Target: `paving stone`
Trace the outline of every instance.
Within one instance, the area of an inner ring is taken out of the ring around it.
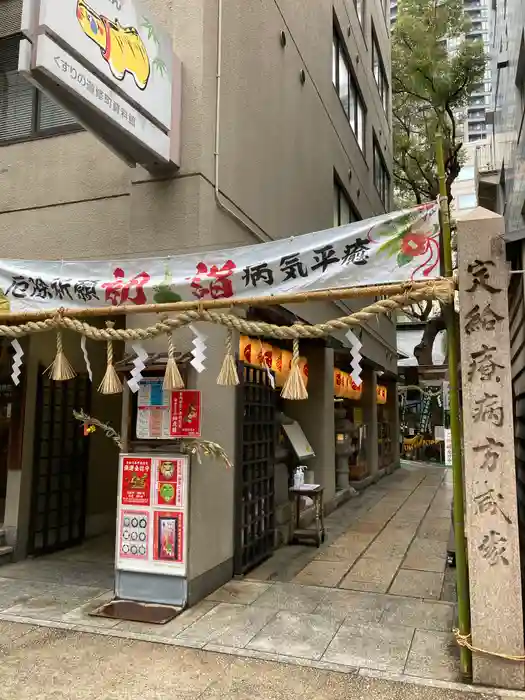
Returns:
[[[435,539],[446,542],[448,539],[451,527],[451,521],[450,516],[444,518],[432,517],[428,517],[424,519],[418,531],[418,537],[422,538]]]
[[[403,569],[412,569],[442,573],[444,571],[446,563],[446,543],[437,540],[421,538],[415,538],[408,551],[403,564]]]
[[[400,569],[393,582],[388,592],[394,595],[400,595],[410,597],[432,599],[439,599],[441,592],[443,580],[443,574],[439,573],[404,569]]]
[[[173,620],[164,625],[158,625],[134,622],[130,621],[120,621],[114,628],[115,631],[122,632],[129,632],[135,634],[141,634],[164,639],[172,639],[200,619],[206,614],[216,607],[217,603],[208,600],[204,600],[185,611]]]
[[[253,607],[261,607],[268,608],[274,611],[283,610],[294,612],[313,612],[322,599],[327,593],[326,588],[299,585],[294,583],[275,583],[253,603]]]
[[[304,568],[292,581],[302,585],[307,585],[331,587],[337,586],[339,582],[343,579],[353,562],[313,561]]]
[[[363,557],[354,565],[348,574],[343,580],[340,585],[341,588],[386,592],[398,569],[401,563],[401,558],[385,559],[376,559]]]
[[[339,630],[322,658],[323,661],[351,666],[370,668],[398,673],[403,671],[408,654],[414,630],[407,627],[385,627],[377,625],[352,625],[344,623]]]
[[[342,546],[334,544],[319,552],[313,561],[336,562],[348,562],[347,570],[361,555],[364,549],[361,545],[354,545]]]
[[[41,587],[40,591],[33,595],[25,596],[17,603],[3,610],[5,614],[46,621],[57,621],[62,620],[63,616],[107,592],[106,590],[80,586],[66,586],[53,584],[46,587]],[[20,589],[24,591],[24,586],[20,584]]]
[[[246,648],[265,652],[276,653],[308,659],[320,659],[334,636],[339,626],[339,621],[320,615],[300,613],[279,612],[256,636],[247,646]]]
[[[247,581],[240,581],[232,580],[208,596],[207,600],[218,602],[222,602],[244,604],[251,604],[263,593],[268,589],[270,584]]]
[[[459,649],[455,643],[452,634],[443,632],[416,630],[405,669],[406,674],[422,677],[450,681],[461,681],[459,657]]]
[[[219,644],[232,647],[243,647],[259,632],[275,613],[275,610],[250,606],[245,606],[220,603],[196,622],[177,635],[176,640],[198,646],[203,646],[210,643]]]
[[[440,602],[423,601],[411,598],[398,598],[394,596],[386,596],[385,608],[380,621],[387,625],[400,625],[422,629],[440,631],[451,631],[454,621],[454,606]]]
[[[342,622],[346,617],[346,622],[350,624],[362,624],[378,622],[384,612],[386,603],[385,596],[347,590],[334,589],[329,591],[319,604],[315,610],[315,614],[323,615]]]

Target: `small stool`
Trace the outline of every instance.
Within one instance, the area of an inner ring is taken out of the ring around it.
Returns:
[[[295,527],[292,531],[291,542],[298,542],[303,539],[308,540],[314,540],[318,548],[324,542],[325,538],[323,498],[324,491],[324,487],[317,485],[312,488],[309,484],[303,486],[290,488],[289,492],[294,501],[294,508],[295,512],[292,522],[295,522]],[[300,499],[303,495],[313,499],[315,512],[314,528],[300,528]]]

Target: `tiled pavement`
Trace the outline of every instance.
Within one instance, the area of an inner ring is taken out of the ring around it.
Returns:
[[[0,568],[0,619],[37,624],[190,647],[231,654],[347,671],[366,669],[443,680],[459,680],[457,655],[450,631],[454,621],[454,605],[446,600],[454,595],[452,574],[444,575],[450,520],[451,489],[448,472],[434,467],[407,466],[375,485],[328,517],[328,541],[320,548],[297,546],[283,548],[245,579],[231,581],[199,604],[163,627],[89,617],[89,612],[111,598],[112,574],[111,546],[106,549],[106,561],[101,563],[94,544],[38,560]]]

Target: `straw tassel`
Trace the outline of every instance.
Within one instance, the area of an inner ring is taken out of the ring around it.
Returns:
[[[299,339],[295,338],[293,340],[293,354],[292,365],[290,373],[282,388],[281,395],[284,399],[293,400],[304,400],[308,398],[308,393],[306,389],[299,365]]]
[[[122,384],[113,364],[113,342],[110,338],[107,342],[107,368],[103,379],[98,389],[100,393],[108,395],[120,393],[123,391]],[[106,325],[109,331],[114,327],[115,323],[111,321],[106,321]]]
[[[217,384],[223,386],[234,386],[239,385],[240,382],[237,370],[236,363],[233,351],[233,329],[229,329],[226,340],[226,352],[220,373],[219,374],[217,380]]]
[[[57,333],[57,350],[55,358],[52,364],[46,369],[44,373],[49,375],[52,380],[57,381],[66,381],[75,377],[76,373],[64,353],[63,348],[62,332],[60,329]]]
[[[168,359],[166,367],[163,385],[164,390],[169,391],[173,391],[181,389],[184,389],[184,383],[175,358],[175,346],[173,340],[172,334],[168,332]]]

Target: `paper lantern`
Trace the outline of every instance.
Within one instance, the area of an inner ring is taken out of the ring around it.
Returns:
[[[247,336],[241,335],[239,345],[239,357],[241,361],[247,364],[252,364],[253,340]]]
[[[272,368],[275,374],[275,378],[276,386],[281,387],[283,386],[291,370],[292,354],[291,352],[273,347],[272,364]]]
[[[381,385],[377,385],[377,403],[383,405],[387,403],[387,387]]]
[[[343,374],[341,370],[334,368],[334,397],[341,397],[343,394]]]
[[[299,362],[299,367],[304,383],[305,387],[307,387],[308,383],[308,363],[305,357],[300,357]]]
[[[254,340],[254,346],[256,349],[256,363],[258,366],[272,368],[273,358],[273,346],[267,343],[263,343],[258,340]]]

